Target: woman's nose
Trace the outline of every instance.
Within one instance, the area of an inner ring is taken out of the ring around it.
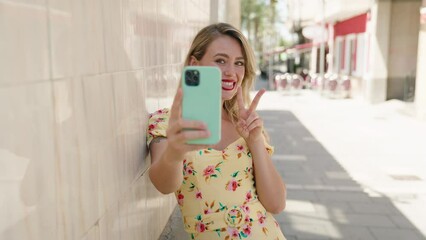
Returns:
[[[235,72],[235,70],[233,66],[231,65],[229,65],[225,67],[223,73],[224,71],[224,75],[227,76],[233,76],[233,75]]]

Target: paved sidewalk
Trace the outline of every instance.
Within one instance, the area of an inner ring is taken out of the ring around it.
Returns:
[[[418,121],[409,116],[411,112],[410,105],[396,100],[373,106],[365,104],[358,100],[332,100],[321,97],[315,92],[304,91],[297,94],[287,94],[279,92],[266,92],[258,107],[259,113],[263,118],[275,148],[274,161],[288,187],[287,207],[284,212],[276,216],[288,240],[355,239],[369,240],[394,239],[414,240],[419,239],[426,239],[426,170],[426,123]],[[160,239],[187,239],[181,228],[182,224],[178,211],[176,211]]]

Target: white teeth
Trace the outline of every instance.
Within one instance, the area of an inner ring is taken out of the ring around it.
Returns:
[[[222,81],[222,89],[225,90],[233,90],[235,85],[235,82],[229,81]]]

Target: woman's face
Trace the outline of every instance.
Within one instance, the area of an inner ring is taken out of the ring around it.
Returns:
[[[237,91],[237,87],[241,85],[243,78],[244,80],[245,66],[244,58],[243,56],[241,46],[237,40],[227,35],[223,35],[214,40],[208,47],[203,57],[199,61],[193,57],[190,62],[190,65],[210,66],[216,66],[220,68],[222,73],[222,101],[231,99],[235,95]]]

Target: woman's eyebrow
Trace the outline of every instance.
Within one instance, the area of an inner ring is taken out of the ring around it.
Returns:
[[[224,57],[229,58],[229,56],[227,54],[223,53],[218,53],[213,56],[215,57],[220,56]]]
[[[228,58],[230,58],[229,55],[228,55],[224,53],[218,53],[213,56],[215,57],[220,56]],[[244,57],[240,56],[242,57],[238,57],[235,59],[244,59]]]

